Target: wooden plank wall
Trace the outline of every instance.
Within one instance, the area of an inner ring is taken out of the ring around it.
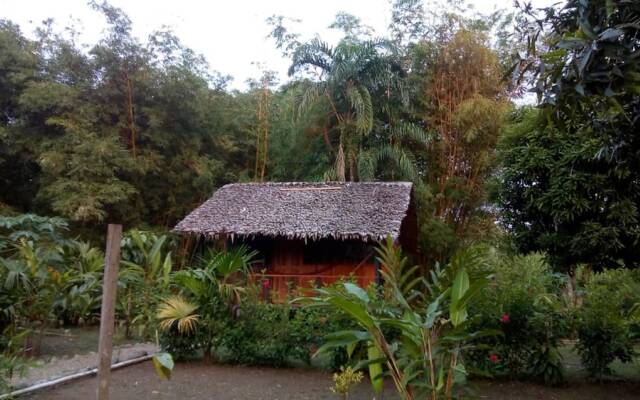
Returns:
[[[305,264],[304,259],[304,242],[300,241],[276,240],[274,244],[271,265],[268,266],[265,278],[269,280],[268,287],[269,296],[273,302],[281,302],[286,300],[288,293],[292,296],[302,295],[309,293],[308,289],[326,284],[331,284],[343,278],[353,277],[361,287],[365,287],[376,281],[376,269],[372,257],[366,261],[362,260],[358,262],[338,261],[329,263]],[[337,247],[335,251],[339,252],[341,248]]]

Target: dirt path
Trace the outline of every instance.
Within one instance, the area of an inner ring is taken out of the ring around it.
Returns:
[[[317,371],[297,369],[279,369],[252,367],[205,365],[198,363],[177,364],[171,381],[163,381],[156,375],[151,363],[147,362],[114,371],[112,375],[113,382],[110,392],[112,400],[145,399],[214,399],[218,400],[271,399],[275,400],[298,399],[336,399],[328,390],[332,383],[330,374]],[[65,400],[88,399],[95,396],[96,377],[82,380],[50,390],[42,392],[27,398],[31,400]],[[368,385],[363,383],[358,392],[352,399],[372,399],[373,395]]]
[[[35,361],[24,376],[15,376],[11,382],[13,389],[19,389],[28,387],[41,382],[48,381],[73,374],[79,372],[90,370],[97,367],[98,357],[96,352],[90,352],[82,354],[77,354],[71,357],[52,357],[45,361]],[[112,364],[133,359],[158,352],[158,347],[153,343],[139,343],[117,346],[113,349],[112,360]]]
[[[114,371],[111,392],[111,400],[146,399],[234,400],[255,399],[283,400],[290,399],[308,400],[337,399],[328,390],[332,383],[330,374],[318,371],[297,369],[282,369],[236,366],[206,365],[199,363],[177,364],[171,381],[162,381],[156,375],[151,364],[147,362]],[[476,382],[475,398],[503,400],[569,400],[582,399],[597,400],[614,399],[619,400],[640,399],[640,383],[612,383],[604,385],[577,384],[562,388],[551,388],[519,382]],[[88,378],[34,394],[26,399],[32,400],[71,400],[90,399],[95,396],[96,378]],[[349,399],[356,400],[371,399],[375,398],[367,382],[363,382]],[[389,381],[386,393],[377,399],[394,399],[393,391]]]

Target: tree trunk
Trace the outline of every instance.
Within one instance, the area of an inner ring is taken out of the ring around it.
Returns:
[[[131,79],[127,72],[125,79],[126,83],[127,99],[127,117],[129,126],[130,136],[130,145],[133,157],[136,158],[136,149],[135,126],[134,108],[133,101],[133,89]]]
[[[345,158],[342,141],[340,141],[338,152],[336,158],[335,167],[336,175],[336,179],[341,182],[346,182],[346,175]]]

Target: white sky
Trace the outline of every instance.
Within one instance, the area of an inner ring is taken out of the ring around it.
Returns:
[[[269,28],[265,22],[266,18],[274,14],[300,19],[302,23],[292,27],[292,31],[300,32],[305,40],[319,34],[325,41],[334,42],[340,37],[337,32],[327,28],[338,11],[345,11],[359,17],[365,25],[371,26],[379,33],[385,32],[390,20],[390,0],[237,0],[110,0],[111,4],[124,10],[132,21],[135,35],[144,41],[151,32],[165,25],[170,27],[185,45],[204,55],[214,70],[234,76],[231,88],[244,89],[246,79],[259,77],[260,72],[252,62],[260,62],[268,69],[278,71],[281,81],[285,79],[289,61],[280,56],[272,40],[266,38]],[[78,29],[82,31],[81,41],[88,44],[95,44],[105,26],[103,17],[88,7],[86,0],[0,0],[0,18],[7,18],[20,25],[23,31],[29,35],[44,19],[54,18],[57,28],[62,28],[73,18]],[[488,13],[496,6],[509,7],[512,0],[470,0],[477,10]],[[553,0],[532,0],[537,7],[550,4]],[[425,0],[426,8],[430,0]]]

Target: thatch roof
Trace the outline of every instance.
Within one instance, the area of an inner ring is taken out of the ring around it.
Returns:
[[[399,236],[401,224],[409,207],[412,183],[407,182],[329,182],[325,183],[252,183],[228,184],[216,191],[213,196],[178,223],[174,231],[216,238],[252,237],[261,236],[309,239],[335,238],[341,240],[352,239],[366,241],[378,241],[390,234],[395,240]]]

